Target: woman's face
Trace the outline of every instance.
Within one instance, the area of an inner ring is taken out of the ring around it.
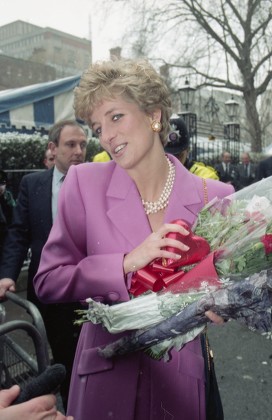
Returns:
[[[119,165],[126,169],[131,169],[144,158],[148,156],[148,154],[153,148],[154,144],[160,142],[158,133],[154,133],[151,128],[151,123],[152,119],[160,120],[160,110],[156,111],[150,116],[142,111],[137,104],[127,101],[121,97],[111,100],[105,100],[96,107],[90,116],[92,125],[91,126],[98,136],[102,147],[106,150]]]

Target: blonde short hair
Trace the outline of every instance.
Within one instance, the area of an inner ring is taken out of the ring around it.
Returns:
[[[163,79],[148,61],[143,59],[137,60],[130,60],[123,59],[119,60],[98,62],[90,66],[82,75],[79,85],[74,90],[74,106],[76,117],[84,121],[90,125],[90,115],[96,105],[100,103],[103,99],[113,99],[118,95],[123,95],[128,101],[136,103],[140,109],[148,114],[152,113],[156,109],[160,109],[162,114],[161,120],[162,128],[159,136],[164,146],[167,141],[167,136],[170,131],[169,121],[171,114],[171,104],[170,93]]]

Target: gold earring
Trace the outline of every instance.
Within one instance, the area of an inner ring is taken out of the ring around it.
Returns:
[[[153,131],[159,133],[162,129],[162,125],[160,121],[153,120],[151,124],[151,127]]]

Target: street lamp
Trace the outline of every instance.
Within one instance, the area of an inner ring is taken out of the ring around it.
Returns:
[[[239,107],[239,103],[238,102],[234,100],[233,96],[232,95],[231,99],[225,102],[225,106],[227,114],[230,119],[230,121],[235,121],[233,120],[237,119],[238,111]]]
[[[232,95],[231,99],[225,102],[226,113],[227,113],[229,120],[228,122],[224,123],[224,138],[228,140],[227,145],[227,149],[232,155],[233,161],[238,164],[240,157],[240,125],[237,120],[239,106],[238,102],[234,100]]]
[[[197,154],[197,115],[189,111],[189,107],[193,104],[196,88],[192,87],[189,82],[188,78],[186,77],[184,85],[178,89],[180,99],[181,107],[181,111],[179,114],[184,120],[188,131],[191,147],[192,160],[196,160]]]
[[[190,85],[188,78],[186,76],[185,82],[183,87],[179,88],[179,91],[181,103],[182,107],[185,106],[185,110],[188,111],[190,106],[192,105],[194,98],[196,89]]]

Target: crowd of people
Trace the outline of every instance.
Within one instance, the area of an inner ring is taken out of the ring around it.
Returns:
[[[234,186],[235,190],[239,190],[245,187],[250,185],[260,179],[258,175],[258,164],[253,163],[248,152],[242,152],[240,159],[240,163],[236,164],[233,163],[231,153],[227,151],[224,151],[221,156],[221,162],[214,166],[219,175],[219,179],[223,182],[231,184]]]
[[[255,182],[259,181],[272,175],[272,157],[268,157],[263,159],[258,162],[253,162],[248,152],[243,152],[240,157],[240,161],[237,165],[232,162],[232,157],[230,152],[224,151],[221,157],[221,161],[218,165],[214,165],[219,175],[219,179],[223,182],[231,184],[234,186],[235,190],[239,190],[250,185]]]
[[[191,172],[203,178],[211,178],[232,185],[236,191],[248,186],[255,182],[272,175],[272,157],[270,157],[260,161],[259,164],[253,162],[248,152],[241,153],[240,160],[238,164],[233,163],[233,158],[230,152],[226,150],[220,155],[220,162],[212,166],[202,163],[204,162],[193,161],[190,157],[190,140],[186,125],[183,119],[174,114],[170,119],[171,131],[168,136],[168,140],[165,147],[165,151],[172,154],[177,157],[182,164]]]
[[[117,60],[96,63],[87,69],[75,91],[74,106],[76,117],[86,122],[97,136],[103,151],[91,162],[85,162],[87,138],[84,128],[74,120],[58,121],[49,132],[49,146],[45,154],[44,163],[48,170],[27,175],[22,178],[16,204],[11,205],[13,216],[6,225],[0,261],[0,298],[4,298],[7,290],[15,292],[17,280],[29,248],[31,252],[26,298],[36,304],[43,317],[54,362],[66,365],[67,377],[61,389],[62,403],[68,418],[57,411],[55,399],[47,396],[13,407],[9,407],[20,391],[16,388],[0,392],[0,417],[7,420],[16,414],[16,418],[45,419],[105,420],[112,417],[121,420],[162,420],[166,418],[180,418],[180,412],[184,420],[207,420],[205,361],[199,336],[178,350],[172,350],[169,362],[153,360],[144,352],[130,354],[115,360],[105,360],[98,355],[97,348],[117,339],[98,325],[86,322],[81,329],[74,325],[75,312],[87,298],[112,304],[129,300],[132,274],[158,258],[180,259],[180,255],[172,249],[187,252],[189,248],[184,242],[168,237],[168,233],[176,233],[185,238],[189,232],[172,221],[183,218],[191,227],[204,205],[215,197],[224,197],[270,174],[266,164],[253,165],[248,153],[242,153],[240,165],[233,165],[229,151],[223,152],[221,163],[210,169],[189,159],[189,137],[183,119],[171,116],[170,93],[163,79],[146,60]],[[209,311],[206,318],[217,324],[223,323],[223,319]]]

